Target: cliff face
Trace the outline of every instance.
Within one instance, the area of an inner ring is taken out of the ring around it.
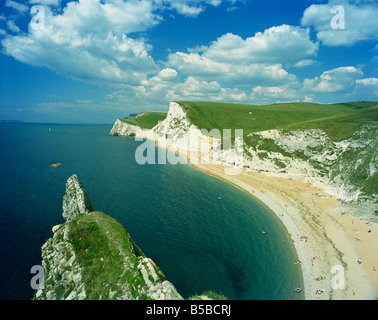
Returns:
[[[262,171],[266,174],[286,178],[293,178],[325,188],[328,193],[346,201],[344,205],[349,212],[366,219],[377,220],[376,204],[378,196],[376,191],[377,177],[378,143],[376,135],[378,126],[374,124],[362,126],[347,139],[336,142],[330,139],[326,132],[320,129],[289,130],[271,130],[256,132],[243,137],[243,141],[237,140],[231,142],[243,150],[241,165],[247,170]],[[185,110],[179,103],[171,102],[166,119],[148,131],[135,131],[137,135],[156,140],[161,145],[176,149],[195,160],[226,165],[232,165],[236,163],[235,153],[232,149],[226,153],[219,148],[221,143],[218,137],[209,137],[208,133],[204,133],[191,122]],[[221,131],[228,128],[219,128]]]
[[[378,155],[377,148],[378,143],[375,135],[377,126],[367,125],[362,127],[347,139],[336,142],[331,140],[324,131],[317,129],[285,132],[278,130],[271,130],[249,135],[246,139],[246,163],[250,168],[262,170],[276,175],[287,176],[314,183],[322,183],[326,185],[327,192],[347,201],[360,201],[364,199],[373,201],[376,195],[368,191],[368,187],[376,178],[376,168]]]
[[[44,283],[36,290],[34,298],[42,300],[47,299],[97,299],[183,299],[177,291],[151,259],[147,258],[131,239],[129,235],[119,223],[110,217],[100,212],[93,211],[86,193],[75,174],[67,180],[66,193],[63,200],[63,212],[66,222],[52,228],[54,235],[42,247],[42,264],[45,270]]]
[[[91,203],[86,192],[80,182],[77,176],[74,174],[67,180],[66,187],[66,192],[63,198],[63,218],[68,221],[74,218],[81,213],[88,213],[94,210],[93,209]]]
[[[111,135],[116,136],[120,135],[123,136],[134,136],[137,134],[141,134],[139,133],[143,130],[140,127],[132,125],[122,121],[119,119],[117,119],[110,132]]]

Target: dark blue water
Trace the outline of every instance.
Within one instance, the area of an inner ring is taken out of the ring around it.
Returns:
[[[138,165],[135,160],[135,150],[141,142],[136,142],[131,138],[109,136],[110,126],[75,125],[0,124],[0,227],[1,283],[0,299],[30,299],[34,293],[30,286],[30,267],[41,263],[41,246],[52,235],[51,227],[64,222],[62,215],[62,200],[65,190],[65,182],[75,172],[84,186],[95,209],[106,213],[119,221],[146,255],[154,260],[168,278],[185,298],[208,289],[222,293],[231,299],[303,299],[303,294],[294,293],[294,289],[302,284],[299,266],[292,264],[298,260],[291,244],[287,242],[286,231],[276,217],[261,204],[242,191],[225,182],[207,175],[187,165]],[[50,168],[50,163],[61,162],[61,168]],[[262,230],[268,231],[268,235],[261,235]]]

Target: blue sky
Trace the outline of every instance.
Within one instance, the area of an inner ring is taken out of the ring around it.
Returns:
[[[368,100],[378,100],[378,4],[376,0],[134,0],[86,0],[74,1],[52,0],[0,0],[0,120],[13,119],[42,122],[89,123],[112,123],[116,118],[147,110],[167,110],[170,100],[185,100],[231,102],[249,104],[264,104],[299,101],[322,103]]]

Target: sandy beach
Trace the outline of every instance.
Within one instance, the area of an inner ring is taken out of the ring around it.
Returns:
[[[190,165],[206,173],[228,182],[245,191],[270,209],[284,225],[288,233],[285,241],[290,241],[296,251],[299,261],[293,261],[293,268],[301,268],[303,279],[303,292],[305,300],[378,300],[378,224],[373,222],[364,220],[349,214],[340,208],[340,203],[337,198],[325,192],[326,185],[321,187],[290,178],[280,178],[247,169],[236,169],[235,174],[230,174],[234,168],[213,163],[205,164],[201,161],[203,154],[194,161],[190,160],[190,152],[176,148],[166,144],[162,144],[154,137],[158,146],[180,154]]]
[[[282,222],[288,231],[287,240],[291,242],[297,253],[299,261],[293,261],[293,268],[301,268],[304,282],[304,296],[306,300],[369,300],[378,297],[378,239],[378,229],[377,224],[362,220],[342,211],[339,207],[340,203],[336,198],[325,193],[322,189],[300,181],[268,176],[263,173],[243,169],[239,175],[226,175],[224,166],[211,164],[193,164],[195,168],[229,182],[244,190],[270,208]]]

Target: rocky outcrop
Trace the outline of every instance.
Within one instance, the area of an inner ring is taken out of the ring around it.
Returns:
[[[62,165],[59,161],[59,163],[54,163],[50,164],[50,167],[57,168],[61,166]]]
[[[63,198],[63,216],[66,220],[66,223],[52,227],[53,235],[42,247],[42,265],[45,271],[44,281],[35,292],[34,299],[41,300],[100,300],[111,299],[115,300],[152,299],[179,300],[183,299],[172,284],[167,280],[162,272],[151,259],[147,258],[132,240],[128,233],[117,221],[103,213],[94,211],[87,195],[77,176],[73,175],[68,180],[66,186],[66,192]]]
[[[93,211],[91,203],[86,192],[80,182],[77,176],[74,174],[67,180],[66,185],[66,190],[65,194],[63,198],[63,218],[68,221],[74,218],[81,213],[87,213]]]
[[[35,299],[40,300],[56,300],[60,299],[73,300],[83,300],[87,298],[87,294],[85,290],[85,286],[82,277],[83,268],[76,258],[75,250],[69,240],[69,235],[70,229],[68,224],[63,224],[53,227],[53,237],[47,240],[47,241],[42,247],[42,265],[45,271],[44,281],[35,292]]]
[[[375,133],[378,129],[377,125],[364,125],[353,133],[349,138],[341,141],[332,141],[322,129],[296,130],[287,132],[283,130],[271,130],[253,133],[247,136],[245,140],[244,165],[252,170],[261,170],[267,174],[287,178],[293,178],[325,189],[327,193],[336,196],[343,204],[344,209],[351,213],[364,219],[376,221],[377,217],[374,213],[378,195],[369,189],[376,179],[376,173],[378,153],[378,143]]]
[[[119,119],[117,119],[110,132],[111,135],[116,136],[120,135],[121,136],[134,136],[140,133],[142,130],[140,127],[129,124]]]

